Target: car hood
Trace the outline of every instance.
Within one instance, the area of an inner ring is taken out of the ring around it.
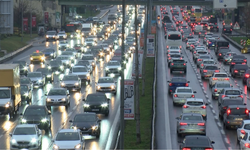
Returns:
[[[74,122],[73,121],[72,126],[75,126],[79,128],[84,128],[85,126],[86,129],[90,128],[95,125],[96,125],[96,122]]]
[[[22,141],[30,141],[34,138],[37,139],[38,138],[37,135],[12,135],[12,139],[15,139],[17,142]]]
[[[74,147],[78,144],[82,142],[79,140],[75,141],[56,141],[53,143],[59,147],[59,149],[74,149]]]
[[[89,73],[87,72],[72,72],[72,74],[79,75],[87,75]]]
[[[108,68],[115,69],[120,67],[122,66],[105,66]]]
[[[42,77],[29,77],[31,81],[35,81],[42,80]]]

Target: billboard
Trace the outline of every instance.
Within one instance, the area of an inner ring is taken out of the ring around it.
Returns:
[[[36,16],[32,16],[32,27],[36,27]]]
[[[3,34],[13,34],[13,23],[14,19],[13,15],[14,11],[13,5],[14,7],[13,0],[0,0],[0,33]]]
[[[154,34],[151,34],[147,35],[147,57],[155,57],[155,35]]]
[[[134,80],[129,79],[125,79],[124,82],[124,120],[133,120],[135,119],[135,115],[134,100]]]

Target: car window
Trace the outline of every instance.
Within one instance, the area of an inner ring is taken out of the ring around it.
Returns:
[[[205,139],[195,139],[197,140],[191,139],[193,140],[187,140],[185,141],[186,145],[194,145],[204,147],[204,145],[210,145],[209,142],[209,140]],[[202,149],[204,149],[203,147]]]
[[[57,89],[51,89],[48,94],[48,96],[59,95],[66,95],[66,91],[65,90]]]
[[[98,81],[98,83],[113,83],[114,82],[113,78],[100,78]]]
[[[214,64],[214,61],[204,61],[204,64]]]
[[[244,127],[244,129],[250,130],[250,124],[245,124]]]
[[[240,91],[236,90],[228,90],[224,93],[227,95],[240,95],[242,93]]]
[[[88,95],[86,101],[91,101],[89,102],[98,101],[98,102],[101,101],[106,101],[106,96],[104,95]]]
[[[173,60],[174,63],[185,63],[185,61],[183,60]]]
[[[215,74],[214,77],[228,77],[227,74]]]
[[[31,72],[33,73],[28,73],[27,77],[42,77],[42,74],[41,73],[37,73]]]
[[[199,106],[205,104],[203,102],[195,101],[188,101],[187,104],[190,105],[195,106]]]
[[[190,89],[177,89],[177,92],[180,93],[192,93],[192,90]]]
[[[80,140],[80,137],[78,132],[60,132],[62,133],[58,133],[56,139],[56,141],[73,141]]]
[[[228,83],[229,84],[223,83],[218,83],[216,87],[219,88],[227,88],[232,86]]]
[[[73,69],[72,67],[72,72],[87,72],[88,71],[87,68],[83,67],[74,67]]]
[[[63,81],[67,81],[71,80],[75,81],[78,80],[78,76],[67,76],[67,75],[63,77]]]

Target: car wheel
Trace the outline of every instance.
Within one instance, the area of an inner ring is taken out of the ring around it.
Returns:
[[[184,70],[184,73],[186,73],[186,70]]]
[[[47,109],[50,110],[51,110],[51,106],[47,106]]]

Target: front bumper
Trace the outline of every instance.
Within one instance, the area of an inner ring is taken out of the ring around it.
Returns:
[[[29,142],[28,144],[21,144],[23,143],[20,144],[19,145],[17,140],[17,144],[10,144],[10,148],[11,150],[18,149],[16,150],[23,149],[35,150],[39,149],[39,147],[37,143],[33,144]]]
[[[99,87],[101,88],[97,88],[96,91],[101,92],[107,92],[116,93],[116,89],[115,88],[113,89],[110,87]]]
[[[91,107],[84,107],[84,112],[93,112],[101,114],[104,114],[109,113],[109,108],[107,107],[95,106],[97,107],[93,106],[89,106]]]
[[[0,108],[0,114],[9,114],[11,111],[10,107],[7,108],[2,106]]]

